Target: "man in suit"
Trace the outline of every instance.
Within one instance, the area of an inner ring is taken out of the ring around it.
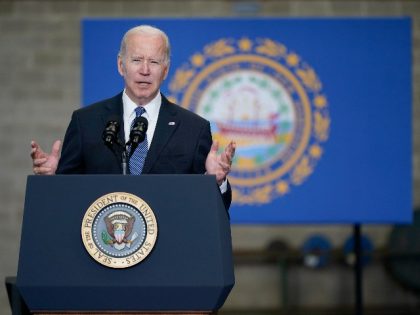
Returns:
[[[59,153],[61,144],[59,140],[54,143],[50,154],[44,152],[36,142],[31,142],[31,156],[33,160],[33,170],[35,174],[114,174],[122,173],[121,164],[118,157],[102,142],[102,133],[107,122],[116,117],[124,125],[119,133],[125,144],[129,139],[131,125],[136,116],[136,109],[144,108],[140,114],[148,120],[148,127],[146,135],[146,149],[144,153],[141,174],[208,174],[215,175],[222,194],[225,205],[228,209],[231,201],[231,190],[226,177],[230,169],[235,150],[235,143],[231,141],[222,153],[218,154],[218,143],[212,143],[209,121],[183,108],[168,101],[160,92],[161,83],[167,78],[170,61],[170,46],[168,38],[164,32],[151,26],[143,25],[131,29],[124,35],[118,57],[118,70],[125,82],[124,91],[114,97],[75,111],[65,135],[61,157]],[[139,172],[130,166],[130,171],[133,175]]]

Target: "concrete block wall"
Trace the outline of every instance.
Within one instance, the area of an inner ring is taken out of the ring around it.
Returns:
[[[37,139],[45,149],[49,149],[54,140],[63,137],[72,111],[80,107],[80,88],[81,84],[80,65],[80,20],[85,17],[169,17],[274,16],[278,17],[329,16],[411,16],[413,20],[413,184],[414,206],[420,206],[420,35],[420,2],[412,0],[389,1],[335,0],[324,1],[296,0],[226,1],[182,0],[177,1],[161,0],[116,1],[98,0],[51,1],[0,0],[0,146],[2,150],[0,157],[0,223],[0,279],[16,274],[26,177],[32,171],[29,156],[29,144],[32,139]],[[349,305],[353,304],[351,269],[336,267],[317,272],[298,267],[290,271],[289,304],[299,306],[325,306]],[[258,307],[272,308],[281,306],[280,274],[276,266],[255,266],[241,265],[236,268],[237,284],[226,304],[225,309]],[[240,249],[265,247],[271,239],[282,239],[297,249],[309,233],[320,232],[329,236],[335,246],[339,247],[352,232],[351,226],[233,226],[234,248]],[[365,273],[365,302],[369,305],[414,305],[419,303],[419,297],[402,289],[391,280],[379,263],[368,267]],[[362,230],[374,240],[376,248],[385,245],[391,226],[369,226]],[[10,314],[3,284],[0,288],[0,314]]]

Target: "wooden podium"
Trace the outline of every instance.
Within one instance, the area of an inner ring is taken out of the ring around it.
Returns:
[[[17,288],[31,313],[39,315],[64,314],[128,314],[157,315],[182,314],[195,315],[214,314],[224,303],[234,284],[230,226],[228,214],[224,206],[214,176],[198,175],[151,175],[133,176],[111,175],[58,175],[54,176],[28,176],[17,279]],[[116,192],[124,192],[137,196],[146,202],[155,214],[158,230],[155,246],[143,261],[132,267],[120,269],[110,268],[99,263],[90,256],[82,242],[81,227],[84,215],[93,202],[102,196]]]

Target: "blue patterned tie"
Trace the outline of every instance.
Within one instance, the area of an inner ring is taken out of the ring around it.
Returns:
[[[132,155],[129,161],[129,165],[130,173],[136,175],[137,175],[141,174],[144,164],[148,149],[147,137],[146,133],[144,141],[140,143]],[[140,106],[135,109],[136,114],[136,118],[141,116],[146,112],[144,108]],[[131,124],[130,131],[133,127],[134,123],[135,119],[134,119]],[[130,145],[130,149],[131,151],[131,147]]]

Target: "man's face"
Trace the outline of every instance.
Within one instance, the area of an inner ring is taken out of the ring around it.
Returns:
[[[126,45],[126,52],[124,56],[118,56],[118,69],[120,74],[124,77],[126,92],[130,99],[139,105],[144,105],[151,101],[157,94],[161,84],[167,75],[169,66],[165,61],[165,45],[162,36],[156,36],[140,34],[132,34],[127,38]]]

